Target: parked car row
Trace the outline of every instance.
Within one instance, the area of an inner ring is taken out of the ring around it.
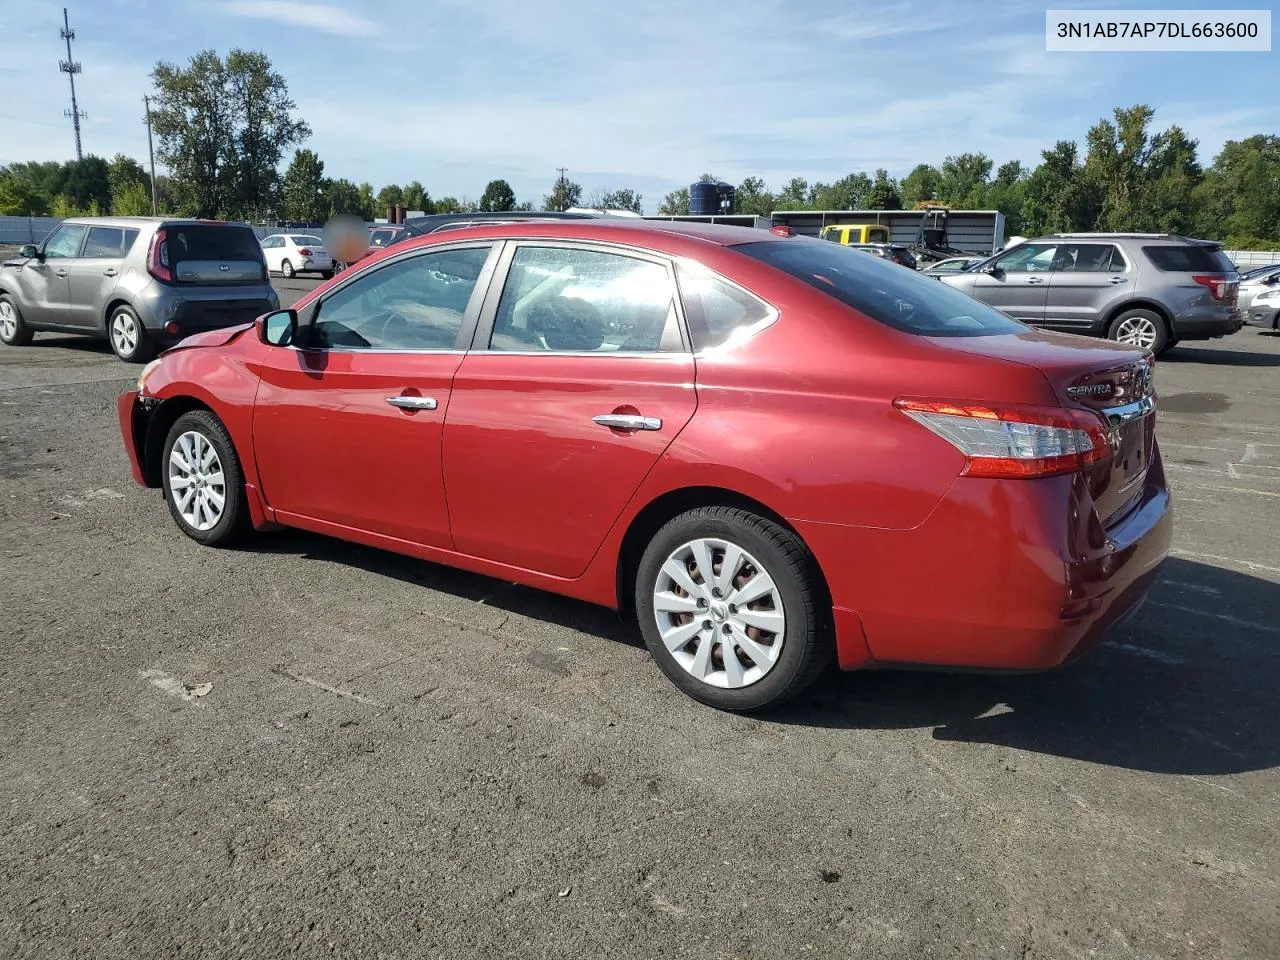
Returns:
[[[1168,551],[1173,517],[1156,435],[1150,351],[1040,331],[920,273],[790,232],[676,222],[588,219],[489,223],[402,240],[257,322],[195,335],[147,366],[119,403],[119,425],[137,483],[161,490],[176,526],[198,542],[217,547],[271,524],[299,527],[635,612],[654,662],[685,693],[719,709],[752,710],[778,705],[798,695],[833,659],[845,670],[897,664],[1005,670],[1050,668],[1086,651],[1139,605]]]

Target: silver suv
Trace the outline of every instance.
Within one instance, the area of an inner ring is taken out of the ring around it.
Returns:
[[[27,345],[36,330],[86,334],[107,339],[121,360],[143,363],[160,348],[196,332],[237,325],[279,308],[279,298],[269,283],[263,252],[252,230],[243,225],[214,221],[131,217],[73,218],[61,222],[40,245],[23,246],[18,258],[0,264],[0,341],[10,345]]]
[[[1027,240],[957,275],[940,277],[943,282],[1028,323],[1064,332],[1100,336],[1149,349],[1157,355],[1182,340],[1200,340],[1221,337],[1239,330],[1244,320],[1237,308],[1238,272],[1217,243],[1164,234],[1112,233],[1072,233]]]

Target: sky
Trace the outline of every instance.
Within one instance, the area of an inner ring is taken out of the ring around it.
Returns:
[[[157,60],[183,64],[201,49],[262,49],[287,81],[328,175],[380,185],[420,180],[432,196],[478,199],[490,179],[505,178],[520,199],[539,204],[563,166],[588,196],[594,189],[635,188],[650,213],[665,194],[708,172],[732,182],[759,175],[775,190],[794,175],[827,183],[849,173],[883,167],[900,177],[920,162],[939,164],[948,154],[971,151],[1032,166],[1056,139],[1081,140],[1087,128],[1118,105],[1151,104],[1159,127],[1177,123],[1199,142],[1206,165],[1224,142],[1257,133],[1280,133],[1277,53],[1047,53],[1044,6],[999,0],[959,3],[942,0],[733,0],[718,7],[684,0],[353,0],[65,0],[76,36],[72,52],[84,70],[76,79],[85,152],[109,157],[118,152],[148,160],[142,101]],[[74,157],[67,77],[59,72],[63,2],[4,0],[0,12],[0,163]],[[1053,1],[1052,8],[1114,9],[1122,3]],[[1174,2],[1127,2],[1126,9],[1169,8]],[[1198,0],[1184,8],[1244,7]]]

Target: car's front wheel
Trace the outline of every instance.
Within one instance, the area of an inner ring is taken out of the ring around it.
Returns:
[[[111,345],[118,358],[126,362],[141,363],[151,359],[155,351],[154,343],[133,310],[126,306],[120,306],[113,311],[108,321],[108,334]]]
[[[1170,334],[1164,319],[1157,313],[1144,309],[1132,309],[1122,313],[1114,319],[1108,331],[1108,337],[1114,341],[1147,349],[1157,356],[1164,352],[1170,345]]]
[[[166,438],[162,471],[164,493],[172,516],[183,532],[196,541],[209,546],[227,546],[242,536],[250,525],[249,513],[242,470],[230,437],[220,419],[207,410],[194,410],[180,416],[172,426]]]
[[[12,346],[26,346],[32,341],[32,332],[23,320],[20,310],[8,294],[0,294],[0,341]]]
[[[692,698],[722,710],[749,711],[781,706],[814,681],[831,659],[833,640],[816,564],[801,540],[780,525],[744,510],[725,506],[694,509],[671,520],[654,535],[639,563],[636,590],[636,610],[647,647],[667,677]]]

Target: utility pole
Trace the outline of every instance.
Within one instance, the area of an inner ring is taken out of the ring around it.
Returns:
[[[560,209],[561,213],[567,209],[566,182],[565,174],[568,168],[557,168],[559,176],[558,182],[559,196],[561,205]]]
[[[68,74],[70,82],[71,96],[71,109],[64,111],[64,115],[70,117],[73,121],[75,138],[76,160],[83,160],[81,137],[80,120],[85,114],[80,111],[77,104],[74,81],[74,76],[81,71],[81,64],[72,59],[71,42],[75,37],[75,31],[70,28],[67,9],[64,7],[64,26],[61,31],[60,36],[66,41],[67,59],[59,62],[59,71]]]
[[[143,99],[146,112],[146,121],[148,132],[148,139],[150,168],[152,215],[158,216],[157,189],[154,156],[152,141],[152,131],[151,116],[149,106],[149,96],[144,95]]]

